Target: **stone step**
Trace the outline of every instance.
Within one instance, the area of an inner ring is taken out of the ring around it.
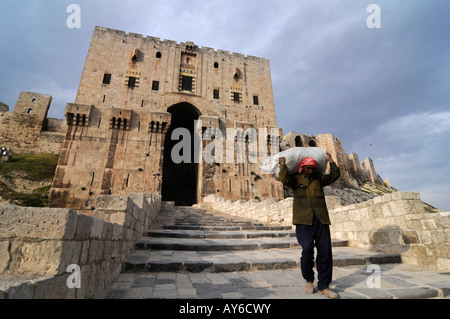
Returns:
[[[220,238],[224,239],[235,238],[252,238],[275,237],[275,238],[282,237],[294,237],[297,235],[291,230],[286,230],[274,231],[270,230],[254,231],[208,231],[186,230],[180,230],[158,229],[153,230],[148,230],[146,234],[149,237],[157,237],[180,238]]]
[[[123,272],[215,272],[224,272],[268,270],[295,268],[299,268],[299,260],[301,253],[301,247],[296,248],[278,249],[264,249],[249,251],[188,251],[166,250],[148,250],[134,251],[132,255],[128,257],[124,263],[124,267]],[[379,253],[350,247],[333,247],[333,266],[338,267],[343,267],[357,265],[401,263],[400,255]]]
[[[269,237],[265,238],[251,239],[246,238],[216,239],[177,238],[162,238],[144,237],[135,244],[135,249],[140,250],[150,249],[153,250],[166,250],[199,251],[217,251],[250,250],[281,248],[291,248],[298,247],[299,245],[296,238],[292,237],[283,237],[273,238]],[[333,247],[346,246],[348,241],[333,241]]]
[[[249,222],[229,221],[186,221],[182,222],[180,221],[176,221],[174,225],[175,226],[218,226],[216,225],[225,226],[265,226],[262,224],[254,224]]]
[[[251,298],[305,298],[322,299],[327,297],[319,294],[307,295],[304,288],[304,281],[301,276],[299,263],[302,249],[297,243],[293,226],[281,227],[265,226],[222,216],[216,217],[201,210],[194,210],[189,207],[176,207],[163,210],[136,246],[134,251],[123,263],[121,275],[115,286],[106,293],[107,298]],[[388,254],[349,247],[347,241],[333,240],[333,283],[342,298],[432,298],[449,295],[444,275],[429,274],[415,268],[404,269],[399,254]],[[367,271],[369,264],[377,264],[382,273],[382,289],[369,289],[366,284],[371,273]],[[421,278],[417,283],[406,281]]]
[[[292,229],[292,226],[253,226],[255,225],[247,226],[223,226],[219,224],[215,226],[202,226],[191,224],[186,225],[164,225],[162,229],[169,229],[190,230],[194,230],[217,231],[228,231],[251,230],[288,230]]]

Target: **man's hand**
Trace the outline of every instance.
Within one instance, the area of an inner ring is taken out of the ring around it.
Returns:
[[[281,165],[285,164],[284,165],[286,164],[286,160],[285,157],[280,157],[279,160],[279,164]]]
[[[334,160],[332,158],[330,153],[328,151],[327,153],[329,163],[330,162],[334,162]]]

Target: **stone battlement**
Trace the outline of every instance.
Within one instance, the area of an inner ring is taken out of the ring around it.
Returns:
[[[93,33],[102,34],[113,34],[119,37],[133,39],[139,39],[157,44],[167,45],[172,46],[179,48],[186,48],[186,46],[192,46],[196,50],[200,50],[213,53],[230,56],[230,57],[243,58],[254,60],[268,61],[268,59],[260,57],[249,55],[245,55],[241,53],[234,52],[230,53],[230,51],[218,49],[214,49],[210,47],[203,46],[199,47],[188,41],[186,42],[178,42],[173,40],[167,39],[160,40],[162,38],[151,36],[145,36],[141,34],[137,33],[127,32],[120,30],[113,29],[104,27],[96,26]]]

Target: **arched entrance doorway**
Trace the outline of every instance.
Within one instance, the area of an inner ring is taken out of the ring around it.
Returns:
[[[167,110],[172,116],[170,127],[167,132],[164,145],[163,177],[162,188],[162,201],[174,201],[176,206],[190,206],[198,202],[197,201],[198,165],[195,160],[197,156],[194,151],[194,144],[195,120],[198,120],[200,114],[196,108],[189,103],[183,102],[172,106]],[[190,143],[177,135],[173,138],[180,138],[172,140],[172,132],[178,128],[184,128],[189,131]],[[186,159],[186,152],[190,152],[190,160],[177,163],[179,160],[172,158],[172,150],[176,145],[176,155]],[[180,145],[190,145],[190,150],[184,147],[180,148]]]

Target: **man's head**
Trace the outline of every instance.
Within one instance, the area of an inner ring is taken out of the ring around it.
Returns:
[[[309,177],[313,176],[316,170],[317,166],[317,161],[314,159],[310,157],[306,157],[301,163],[300,166],[299,173]]]

